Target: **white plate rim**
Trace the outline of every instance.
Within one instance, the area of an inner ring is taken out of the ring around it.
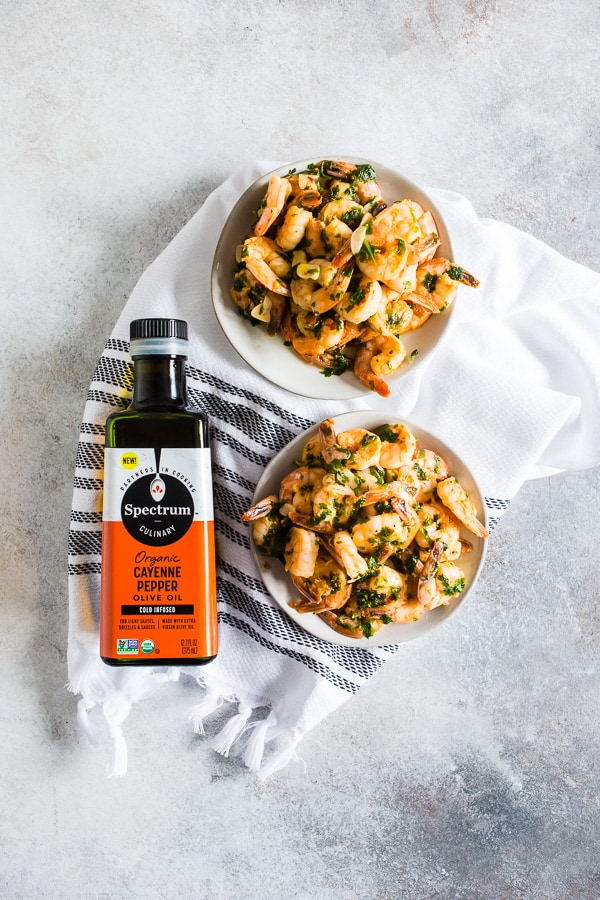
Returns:
[[[235,248],[251,230],[252,211],[263,196],[270,177],[275,172],[285,176],[292,169],[301,170],[320,158],[313,156],[306,159],[277,167],[256,179],[238,198],[225,221],[215,249],[210,278],[212,303],[216,317],[228,341],[237,354],[255,371],[270,382],[292,393],[314,399],[327,400],[350,400],[374,395],[372,391],[358,381],[350,370],[339,376],[324,377],[318,368],[303,362],[278,336],[272,337],[259,325],[253,327],[238,311],[229,296],[231,277],[235,264]],[[436,253],[453,258],[451,241],[443,214],[426,191],[400,173],[382,163],[345,154],[320,157],[326,159],[341,159],[356,164],[370,163],[374,167],[385,197],[390,202],[408,197],[431,211],[436,221],[441,240]],[[401,336],[409,357],[426,339],[428,352],[418,352],[414,360],[386,378],[390,386],[413,372],[429,360],[449,331],[458,296],[447,309],[428,320],[421,328]],[[403,196],[391,196],[397,192]]]
[[[488,542],[461,527],[461,533],[473,546],[473,550],[461,558],[461,565],[467,577],[466,589],[447,605],[426,613],[414,623],[387,625],[370,638],[354,639],[340,634],[332,629],[315,614],[309,613],[301,614],[289,606],[289,601],[298,595],[282,565],[278,560],[261,555],[253,540],[250,527],[250,547],[257,569],[269,594],[282,610],[297,624],[307,632],[330,643],[352,647],[370,648],[402,644],[425,635],[443,623],[458,610],[473,591],[484,563]],[[340,431],[351,428],[373,429],[385,424],[404,424],[415,434],[421,447],[434,450],[448,462],[450,470],[464,486],[475,505],[481,522],[488,528],[488,518],[484,497],[474,477],[464,461],[441,439],[421,426],[405,418],[374,410],[364,410],[344,413],[333,417],[335,430]],[[276,493],[282,477],[294,467],[289,463],[297,458],[306,441],[318,432],[319,422],[291,441],[268,463],[255,488],[253,503],[272,493]]]

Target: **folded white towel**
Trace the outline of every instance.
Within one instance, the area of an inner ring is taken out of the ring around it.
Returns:
[[[536,239],[499,222],[479,218],[467,200],[454,192],[427,189],[445,218],[453,237],[454,258],[481,279],[478,291],[459,290],[451,331],[432,360],[392,385],[391,397],[325,402],[290,395],[257,375],[232,350],[215,319],[210,298],[210,269],[218,235],[233,204],[250,183],[277,164],[255,162],[221,185],[141,278],[107,342],[88,393],[76,464],[69,552],[69,688],[79,696],[79,720],[93,738],[100,706],[115,746],[110,774],[124,774],[128,756],[121,726],[134,702],[148,695],[166,681],[189,676],[203,689],[190,718],[201,733],[204,718],[225,702],[238,705],[212,744],[219,753],[239,752],[248,767],[263,777],[287,764],[302,736],[357,691],[393,652],[395,648],[344,647],[324,642],[300,629],[267,594],[250,555],[247,528],[239,521],[265,465],[291,438],[323,418],[353,409],[384,408],[446,439],[472,470],[484,494],[493,526],[525,479],[600,463],[600,275],[566,259]],[[173,316],[187,320],[191,329],[188,386],[191,404],[210,415],[215,445],[215,490],[220,632],[220,655],[204,668],[109,668],[99,658],[98,633],[103,425],[108,412],[127,405],[130,370],[128,351],[128,322],[140,316]]]

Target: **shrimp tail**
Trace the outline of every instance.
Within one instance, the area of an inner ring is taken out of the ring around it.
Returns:
[[[268,516],[278,504],[278,497],[274,495],[270,495],[258,502],[243,513],[241,517],[242,521],[249,522]]]

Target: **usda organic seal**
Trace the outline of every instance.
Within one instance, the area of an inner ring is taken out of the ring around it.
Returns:
[[[155,645],[152,640],[147,639],[141,642],[141,649],[143,653],[148,654],[152,653],[154,651]]]

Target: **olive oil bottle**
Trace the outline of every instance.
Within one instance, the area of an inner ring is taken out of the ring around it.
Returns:
[[[129,408],[108,416],[105,433],[105,474],[103,507],[100,627],[100,656],[109,666],[203,665],[216,657],[218,646],[213,498],[209,426],[205,414],[187,409],[185,363],[188,353],[187,323],[177,319],[150,318],[134,320],[130,326],[131,354],[134,366],[133,398]]]

